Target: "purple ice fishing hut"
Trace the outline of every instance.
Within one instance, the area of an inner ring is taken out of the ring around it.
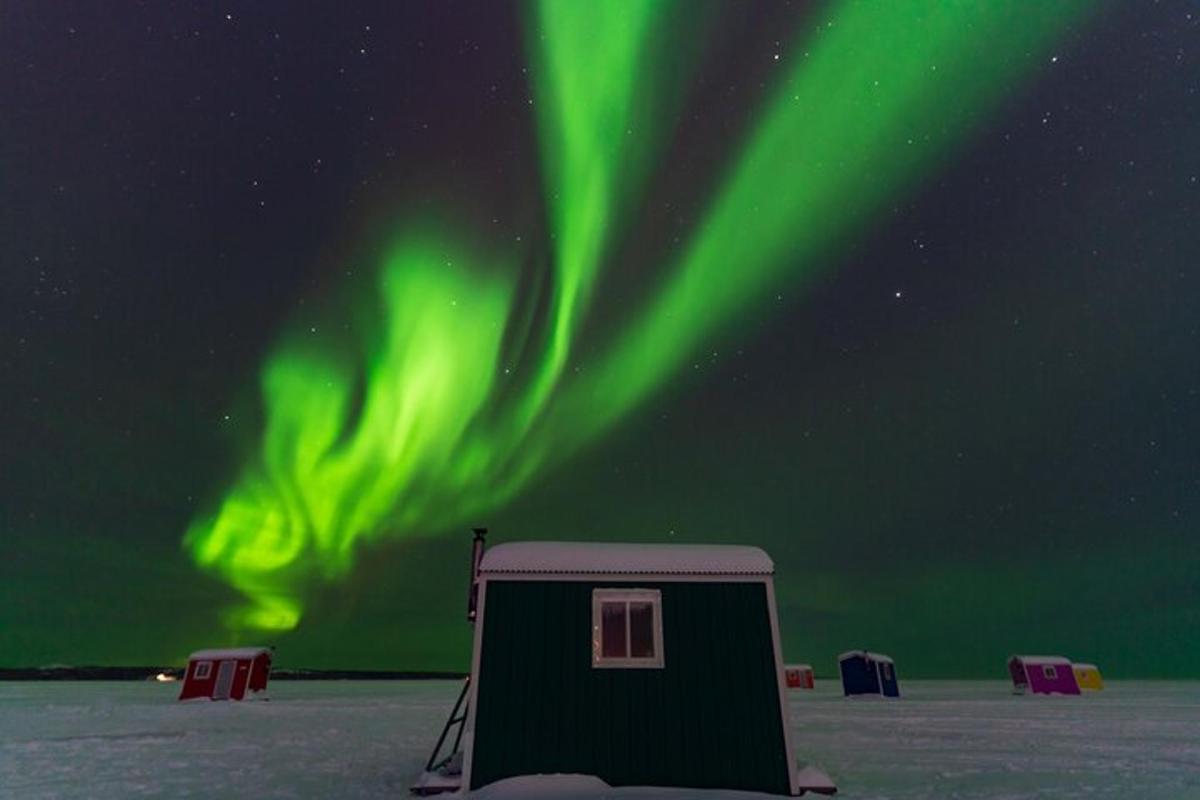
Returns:
[[[1071,662],[1063,656],[1053,656],[1013,655],[1007,663],[1015,694],[1058,694],[1077,695],[1081,693],[1075,677]]]

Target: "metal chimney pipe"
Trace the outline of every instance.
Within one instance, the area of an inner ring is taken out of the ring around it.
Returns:
[[[467,618],[469,623],[474,624],[477,614],[478,590],[478,578],[480,565],[486,545],[485,539],[487,532],[487,528],[473,528],[474,537],[472,545],[471,567],[467,611]]]

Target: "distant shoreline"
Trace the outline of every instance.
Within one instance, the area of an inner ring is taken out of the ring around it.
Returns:
[[[161,674],[177,680],[183,680],[184,667],[110,666],[82,666],[78,667],[0,667],[0,682],[13,681],[151,681]],[[279,668],[271,670],[270,681],[339,680],[386,681],[391,680],[463,680],[468,673],[448,671],[336,670]],[[1008,676],[996,677],[934,678],[907,678],[908,681],[923,681],[1009,682]],[[1106,679],[1108,682],[1126,680],[1153,682],[1195,682],[1198,678],[1149,677]],[[817,675],[816,680],[822,683],[840,684],[840,677],[836,675],[828,676]]]
[[[183,678],[184,668],[176,667],[124,667],[85,666],[79,667],[21,668],[0,668],[0,681],[143,681],[154,680],[160,673],[178,680]],[[290,680],[461,680],[466,676],[463,672],[363,670],[273,669],[271,673],[271,681]]]

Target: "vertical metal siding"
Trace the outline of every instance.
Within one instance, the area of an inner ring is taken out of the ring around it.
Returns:
[[[478,684],[471,789],[514,775],[544,773],[591,773],[614,785],[646,785],[741,789],[787,794],[789,790],[775,671],[765,587],[762,583],[531,582],[491,581],[488,585]],[[662,593],[665,669],[594,669],[591,665],[591,592],[596,587],[658,588]]]

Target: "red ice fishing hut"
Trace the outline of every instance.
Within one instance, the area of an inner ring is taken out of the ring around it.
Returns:
[[[786,665],[784,670],[786,684],[789,689],[814,689],[815,685],[814,674],[813,668],[807,664],[795,664],[791,665]]]
[[[266,647],[247,647],[243,648],[202,650],[191,654],[179,700],[203,698],[214,700],[241,700],[265,692],[271,668],[273,649]]]

